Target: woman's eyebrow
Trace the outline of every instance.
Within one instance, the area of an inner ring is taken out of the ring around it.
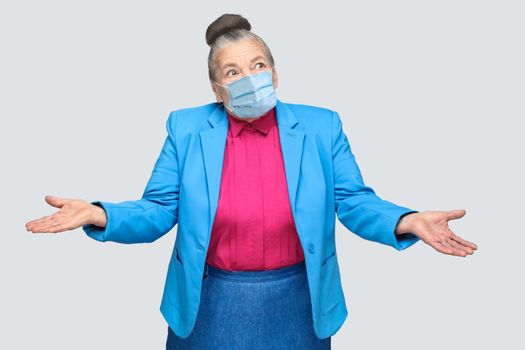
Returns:
[[[234,63],[228,63],[224,65],[223,64],[222,70],[223,70],[228,67],[238,67],[238,65]]]
[[[258,56],[252,59],[251,62],[253,62],[260,59],[265,60],[265,58],[263,56],[259,55]]]
[[[223,70],[228,67],[238,67],[238,65],[234,63],[225,63],[227,64],[223,65],[222,70]],[[255,61],[261,59],[265,61],[265,60],[264,56],[258,55],[249,62],[251,63]]]

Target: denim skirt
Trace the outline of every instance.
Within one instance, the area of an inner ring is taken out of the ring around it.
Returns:
[[[168,325],[166,350],[247,350],[270,350],[275,349],[284,350],[322,350],[331,349],[331,337],[320,339],[314,334],[310,298],[305,263],[303,262],[277,269],[257,271],[228,271],[206,264],[201,292],[201,298],[195,326],[187,338],[178,337]]]

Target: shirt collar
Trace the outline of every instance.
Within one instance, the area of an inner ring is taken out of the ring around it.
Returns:
[[[276,123],[275,107],[274,107],[260,117],[250,122],[232,116],[226,108],[226,111],[228,116],[229,124],[229,128],[233,136],[233,137],[237,137],[241,131],[247,124],[251,124],[255,128],[265,134],[269,133],[268,132]]]

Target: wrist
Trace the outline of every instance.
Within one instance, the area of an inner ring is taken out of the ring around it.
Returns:
[[[96,226],[104,228],[106,225],[107,219],[105,210],[100,206],[92,204],[92,210],[90,223]]]
[[[415,224],[416,221],[419,216],[419,212],[413,212],[411,213],[405,214],[399,221],[394,231],[396,235],[399,235],[407,233],[412,233],[414,232]]]

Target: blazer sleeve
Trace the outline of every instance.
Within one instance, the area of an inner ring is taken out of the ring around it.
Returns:
[[[169,116],[166,125],[167,135],[159,156],[140,200],[133,200],[116,203],[101,201],[93,201],[92,204],[97,205],[103,208],[107,217],[107,223],[105,229],[92,224],[83,225],[82,228],[89,237],[101,242],[110,241],[129,244],[134,243],[149,243],[156,240],[171,230],[178,221],[178,208],[180,184],[178,162],[175,138],[176,111],[172,111]]]
[[[364,184],[361,172],[357,164],[346,135],[343,130],[341,120],[337,112],[332,111],[332,156],[334,176],[335,198],[335,208],[337,217],[342,224],[351,231],[364,239],[391,246],[398,250],[404,250],[421,239],[412,233],[407,233],[397,236],[394,231],[397,224],[404,215],[419,211],[406,207],[400,206],[379,197],[372,188]]]

